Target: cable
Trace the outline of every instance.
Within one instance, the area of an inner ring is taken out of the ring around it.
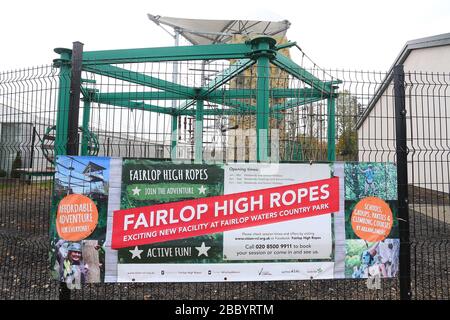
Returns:
[[[301,47],[296,44],[295,45],[295,46],[303,55],[305,57],[314,65],[314,68],[316,68],[320,70],[325,74],[329,76],[333,79],[334,78],[331,74],[327,72],[323,69],[318,66],[301,48]],[[301,66],[303,67],[303,60]]]

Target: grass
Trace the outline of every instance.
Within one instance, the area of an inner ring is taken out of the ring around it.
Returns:
[[[53,180],[49,179],[48,180],[28,181],[20,179],[4,178],[0,178],[0,190],[16,190],[16,189],[20,190],[35,191],[48,190],[48,189],[52,190],[53,186]]]

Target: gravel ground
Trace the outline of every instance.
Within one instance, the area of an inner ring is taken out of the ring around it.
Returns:
[[[58,283],[50,279],[50,273],[48,269],[48,217],[50,210],[50,185],[46,183],[31,186],[23,183],[5,183],[0,181],[0,299],[58,299]],[[365,280],[341,280],[287,281],[265,282],[217,283],[116,284],[86,285],[83,289],[72,292],[72,299],[139,299],[154,300],[167,299],[174,300],[183,299],[224,300],[243,299],[270,300],[375,299],[385,299],[392,300],[399,299],[399,279],[383,279],[381,290],[367,290]],[[424,238],[422,234],[430,234],[430,222],[434,227],[438,222],[423,218],[420,213],[410,212],[412,286],[414,299],[449,299],[449,269],[450,263],[448,254],[450,247],[449,235],[450,225],[440,223],[439,233],[431,232],[431,237]],[[435,202],[440,196],[445,200],[446,195],[435,195],[412,189],[410,195],[414,194],[415,203]]]

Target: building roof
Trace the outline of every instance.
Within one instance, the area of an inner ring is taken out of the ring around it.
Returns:
[[[450,45],[450,33],[442,34],[408,41],[398,55],[388,72],[380,87],[378,89],[369,103],[363,114],[356,124],[356,129],[359,129],[374,107],[386,89],[390,84],[392,80],[393,76],[393,70],[395,66],[403,64],[405,62],[412,50],[419,49]]]

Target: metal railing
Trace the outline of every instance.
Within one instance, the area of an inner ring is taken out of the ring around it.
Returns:
[[[270,77],[270,112],[269,130],[277,130],[280,143],[279,157],[281,161],[310,162],[330,161],[330,145],[334,145],[335,161],[395,162],[398,169],[398,211],[401,245],[400,278],[382,279],[381,290],[368,290],[365,279],[260,282],[214,283],[85,284],[82,289],[71,291],[71,299],[364,299],[449,299],[450,199],[450,114],[449,73],[403,72],[402,67],[395,67],[393,73],[311,69],[310,73],[330,81],[339,80],[335,92],[335,110],[331,110],[326,96],[311,96],[311,87],[282,72]],[[48,231],[53,181],[53,165],[44,156],[42,145],[33,136],[33,131],[44,137],[46,129],[57,124],[61,87],[69,84],[70,76],[51,66],[0,73],[0,299],[59,299],[59,284],[50,278]],[[196,133],[195,105],[178,101],[179,113],[174,127],[172,114],[149,112],[147,96],[154,96],[159,108],[172,108],[172,99],[138,83],[121,80],[83,70],[81,77],[82,96],[78,121],[99,138],[99,155],[131,157],[169,158],[173,149],[173,135],[180,149],[186,145],[185,158],[194,158]],[[249,107],[255,103],[256,76],[251,69],[217,88],[204,107],[205,117],[202,122],[202,158],[213,157],[215,161],[252,161],[254,149],[252,133],[258,114]],[[171,79],[172,62],[127,65],[122,74],[139,72],[147,76]],[[180,83],[187,87],[204,82],[201,61],[178,62]],[[229,60],[208,62],[208,70],[222,71],[230,67]],[[82,133],[75,132],[76,140],[70,140],[70,145],[81,153],[83,149]],[[126,106],[122,99],[127,92],[141,92]],[[276,96],[283,90],[292,96]],[[26,166],[28,173],[20,172]]]

